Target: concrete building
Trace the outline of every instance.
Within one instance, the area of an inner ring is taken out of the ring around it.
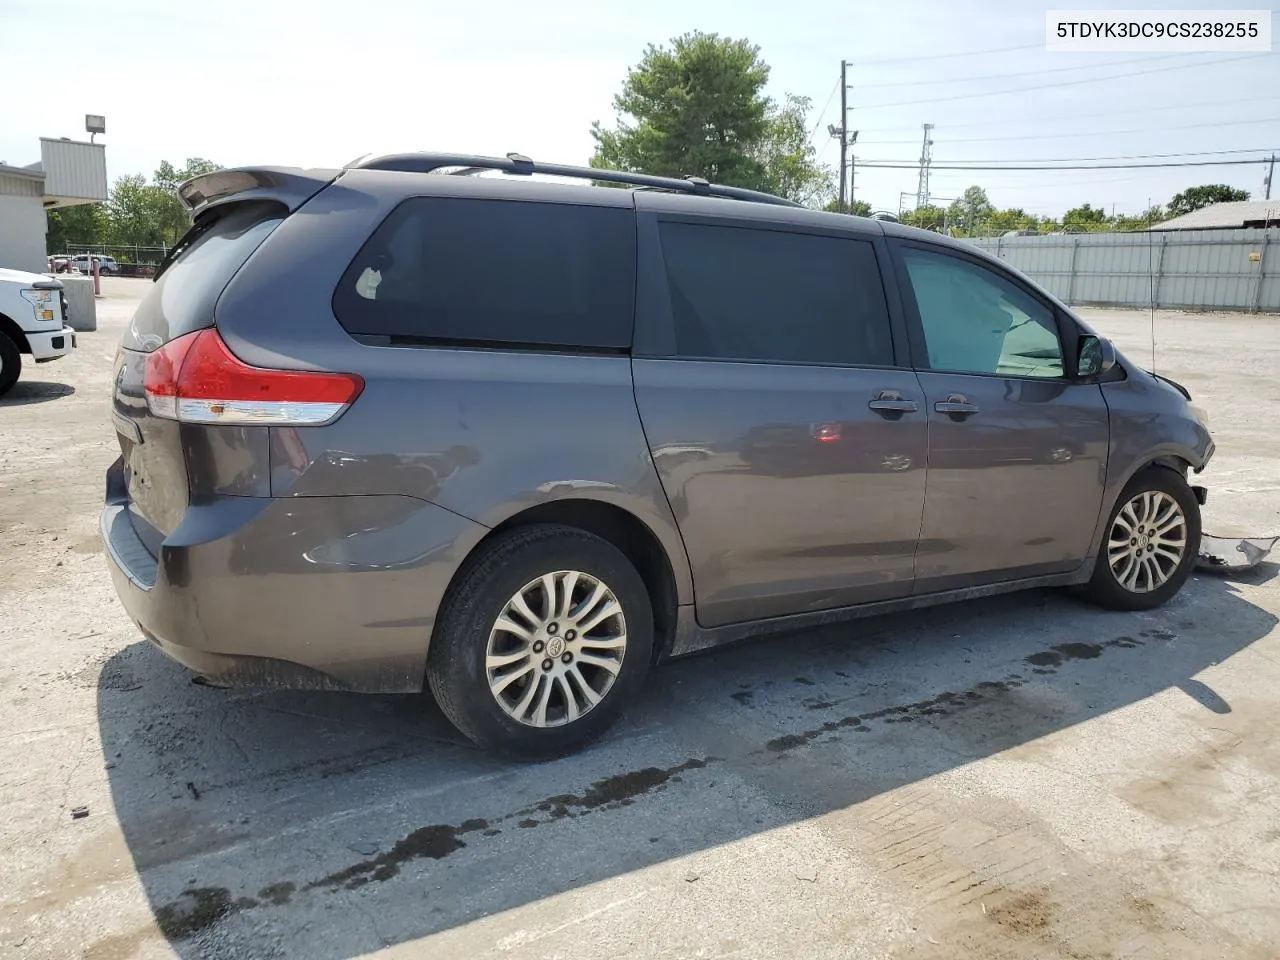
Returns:
[[[1259,228],[1280,225],[1280,199],[1216,203],[1154,225],[1148,228],[1153,231]]]
[[[40,162],[18,167],[0,162],[0,267],[39,272],[47,270],[46,248],[47,209],[106,200],[108,189],[104,145],[66,139],[40,138]]]

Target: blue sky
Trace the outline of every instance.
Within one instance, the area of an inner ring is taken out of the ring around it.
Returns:
[[[591,153],[590,123],[614,118],[610,100],[647,45],[695,28],[752,40],[772,68],[769,93],[811,96],[823,160],[834,165],[838,151],[825,130],[838,114],[835,89],[841,57],[852,60],[850,129],[859,129],[858,160],[916,160],[920,151],[920,123],[934,122],[935,165],[951,160],[1071,158],[1234,150],[1280,150],[1280,53],[1241,58],[1240,54],[1049,53],[1043,49],[1045,10],[1067,4],[984,0],[895,0],[891,3],[813,0],[797,6],[742,0],[529,3],[494,0],[473,4],[392,0],[328,2],[113,0],[87,17],[57,15],[60,5],[40,0],[0,0],[0,56],[9,93],[0,109],[0,161],[21,165],[38,160],[38,136],[82,136],[84,112],[106,114],[109,173],[152,172],[160,160],[202,156],[225,164],[339,165],[362,153],[427,148],[501,154],[514,149],[539,159],[583,163]],[[1083,201],[1133,213],[1191,184],[1223,181],[1261,195],[1262,166],[1165,170],[1061,172],[934,172],[932,193],[945,199],[978,182],[998,205],[1056,214]],[[915,192],[915,170],[857,171],[856,197],[896,211],[901,191]],[[937,55],[1027,46],[1036,48],[943,59]],[[1159,71],[1098,82],[1074,82],[1144,70]],[[1129,1],[1126,8],[1187,6]],[[1241,4],[1199,2],[1198,7],[1238,8]]]

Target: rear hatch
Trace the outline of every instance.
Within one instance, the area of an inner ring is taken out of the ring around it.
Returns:
[[[179,524],[191,499],[187,454],[193,444],[203,446],[195,432],[235,428],[191,425],[152,413],[144,390],[149,357],[173,340],[214,325],[215,304],[228,282],[289,211],[288,205],[272,200],[257,199],[223,204],[204,213],[175,249],[133,317],[117,354],[114,375],[113,420],[120,444],[131,519],[140,538],[154,554],[163,538]]]

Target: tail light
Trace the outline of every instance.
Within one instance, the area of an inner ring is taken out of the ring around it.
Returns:
[[[215,329],[206,329],[174,339],[146,357],[144,385],[148,407],[153,415],[183,422],[249,425],[322,425],[334,421],[360,395],[365,382],[355,374],[268,369],[246,365],[230,351]]]

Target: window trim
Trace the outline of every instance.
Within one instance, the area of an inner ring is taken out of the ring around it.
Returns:
[[[521,341],[420,334],[390,334],[351,330],[343,323],[339,309],[339,294],[353,267],[380,230],[410,204],[426,201],[493,203],[523,206],[529,204],[578,209],[622,210],[631,214],[633,230],[636,217],[634,208],[622,205],[567,201],[559,199],[475,196],[447,194],[417,193],[402,197],[377,221],[343,268],[329,300],[334,320],[346,336],[367,346],[395,348],[433,348],[544,354],[566,356],[626,356],[631,355],[636,335],[639,277],[638,255],[639,235],[623,231],[632,241],[631,253],[632,281],[630,319],[625,325],[627,344],[617,346],[593,344],[561,344],[539,341]]]
[[[708,363],[740,363],[861,370],[910,370],[907,330],[883,236],[858,231],[712,215],[637,210],[637,286],[635,300],[635,329],[632,354],[635,358]],[[892,360],[890,364],[863,364],[754,358],[686,356],[676,353],[675,325],[664,253],[661,242],[660,224],[669,222],[711,227],[740,229],[869,243],[875,261],[886,308]]]
[[[906,317],[913,370],[996,379],[1070,384],[1082,382],[1069,371],[1075,370],[1077,345],[1073,340],[1073,332],[1078,338],[1079,330],[1053,301],[1041,291],[1000,265],[983,256],[942,244],[912,239],[893,238],[889,244],[894,265],[900,277],[899,288]],[[985,271],[1006,282],[1044,308],[1053,317],[1063,364],[1063,374],[1057,377],[1040,377],[1018,374],[994,373],[933,367],[930,362],[923,323],[905,259],[905,250],[916,250],[953,259]]]

